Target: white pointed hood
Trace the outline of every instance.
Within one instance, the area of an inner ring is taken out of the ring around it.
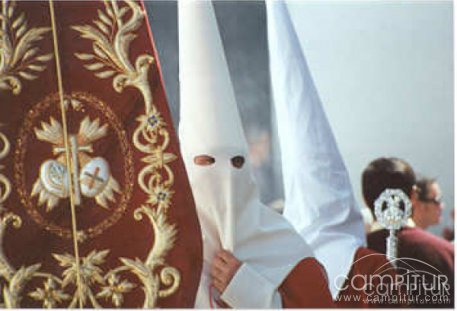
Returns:
[[[340,154],[315,87],[286,5],[283,1],[267,0],[268,39],[269,45],[271,85],[278,125],[285,193],[285,202],[284,215],[294,226],[311,246],[317,258],[324,266],[328,274],[330,290],[335,299],[345,275],[349,273],[357,248],[365,244],[364,228],[360,209],[355,202],[348,174]]]
[[[211,1],[190,0],[178,2],[179,25],[180,99],[181,116],[179,129],[181,148],[195,201],[202,230],[204,245],[204,262],[202,276],[196,302],[196,307],[209,309],[210,293],[210,268],[215,252],[223,248],[229,250],[240,260],[262,275],[266,283],[272,284],[272,289],[276,290],[293,267],[303,258],[312,256],[310,249],[289,223],[277,213],[260,203],[256,186],[253,180],[248,159],[247,144],[242,127],[228,68]],[[265,292],[259,287],[255,293],[245,295],[247,299],[240,297],[235,308],[262,308],[270,305],[274,292]],[[197,155],[208,155],[216,160],[213,164],[206,166],[196,165],[193,160]],[[235,168],[230,161],[237,156],[242,156],[246,161],[242,168]]]

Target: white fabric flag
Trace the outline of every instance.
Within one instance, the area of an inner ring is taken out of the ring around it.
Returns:
[[[248,159],[248,151],[223,48],[211,1],[189,0],[178,2],[179,26],[179,47],[181,116],[179,130],[181,149],[196,205],[203,236],[203,269],[195,306],[199,308],[211,308],[214,295],[210,289],[210,269],[215,252],[223,248],[232,252],[243,263],[220,298],[235,308],[281,308],[281,300],[277,289],[290,272],[302,259],[313,256],[312,252],[307,244],[284,218],[261,203]],[[205,166],[197,165],[194,161],[195,157],[202,155],[211,157],[215,162]],[[233,158],[242,156],[246,162],[242,167],[233,167]]]
[[[272,93],[277,117],[285,193],[285,202],[284,215],[311,246],[317,258],[324,266],[328,274],[330,290],[334,299],[337,296],[345,277],[349,272],[357,248],[365,244],[364,228],[360,209],[355,202],[348,174],[342,159],[315,87],[286,4],[282,1],[267,0],[268,39],[270,58],[270,69]]]

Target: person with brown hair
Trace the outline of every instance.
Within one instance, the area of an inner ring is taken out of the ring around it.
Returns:
[[[396,262],[398,272],[408,279],[408,299],[413,307],[454,307],[454,249],[452,244],[445,240],[435,236],[418,227],[406,226],[400,229],[397,235],[398,241],[398,256]],[[365,202],[373,212],[376,199],[387,189],[400,189],[408,196],[414,209],[419,199],[419,194],[416,184],[416,176],[412,167],[404,160],[392,157],[388,158],[382,157],[372,161],[364,170],[362,176],[362,190]],[[367,238],[368,247],[382,253],[386,253],[386,239],[389,233],[385,228],[370,233]]]
[[[441,189],[437,181],[432,178],[427,178],[425,177],[418,180],[416,184],[418,192],[418,199],[413,207],[413,211],[412,220],[416,226],[425,230],[429,227],[440,223],[442,219],[442,212],[444,208],[444,204],[441,198]]]

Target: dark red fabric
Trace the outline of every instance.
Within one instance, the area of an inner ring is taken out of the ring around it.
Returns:
[[[346,279],[345,283],[336,300],[337,307],[342,308],[362,308],[397,307],[407,306],[407,302],[402,302],[400,290],[392,290],[389,294],[391,300],[386,299],[382,299],[377,295],[375,291],[380,285],[381,279],[374,277],[370,279],[370,276],[391,276],[391,279],[387,277],[382,279],[384,283],[391,285],[390,279],[395,281],[397,273],[393,268],[385,256],[364,247],[360,247],[356,252],[351,269]],[[394,294],[397,300],[391,299]],[[369,282],[372,286],[370,287],[366,286]]]
[[[117,74],[107,78],[96,77],[94,73],[109,69],[88,70],[86,66],[103,60],[84,61],[76,57],[74,53],[96,54],[93,40],[84,37],[72,27],[76,25],[90,25],[100,32],[95,20],[108,27],[99,17],[102,12],[107,17],[106,8],[110,2],[96,1],[54,1],[56,22],[64,95],[79,99],[84,105],[78,109],[69,104],[67,112],[68,134],[76,135],[85,117],[90,117],[91,121],[98,119],[101,125],[108,124],[108,134],[92,143],[91,157],[103,157],[109,165],[112,176],[119,182],[120,190],[104,209],[93,198],[83,197],[81,203],[76,209],[77,229],[86,235],[85,239],[78,242],[80,257],[87,257],[94,251],[110,250],[98,267],[103,275],[122,264],[122,258],[144,262],[158,239],[148,216],[144,214],[141,220],[133,213],[142,206],[157,207],[150,199],[158,193],[146,193],[139,185],[138,178],[143,168],[151,163],[156,163],[152,174],[156,180],[166,180],[172,171],[173,176],[170,205],[163,214],[168,224],[176,230],[176,235],[165,257],[155,259],[156,266],[152,272],[160,281],[162,290],[167,288],[166,279],[160,272],[166,266],[174,268],[180,272],[179,288],[172,294],[158,296],[156,307],[193,307],[202,267],[202,247],[201,234],[194,203],[179,149],[177,136],[174,130],[160,73],[160,64],[145,15],[137,28],[130,27],[130,45],[126,52],[133,71],[140,56],[146,54],[154,58],[146,76],[153,103],[159,113],[162,126],[159,142],[167,146],[164,153],[151,153],[140,150],[134,145],[133,137],[139,125],[138,118],[145,115],[145,103],[140,89],[128,85],[119,93],[113,88],[113,79]],[[7,177],[13,188],[0,213],[1,218],[11,211],[22,219],[21,228],[7,227],[1,242],[5,257],[14,269],[39,263],[41,271],[63,278],[62,273],[67,267],[61,267],[53,254],[74,254],[69,198],[60,199],[54,210],[46,211],[45,205],[38,205],[38,196],[30,195],[35,181],[40,178],[40,167],[45,161],[57,159],[49,142],[37,139],[36,130],[42,129],[44,122],[49,123],[52,118],[62,124],[59,101],[55,58],[34,65],[45,65],[45,70],[35,73],[36,79],[31,80],[21,77],[18,72],[34,70],[25,68],[37,56],[54,52],[48,1],[17,1],[8,24],[8,34],[13,50],[20,44],[19,37],[32,28],[48,27],[49,31],[42,34],[43,39],[33,41],[28,50],[36,49],[24,64],[6,73],[20,78],[22,89],[17,95],[3,85],[0,89],[0,132],[6,136],[11,146],[9,153],[0,160],[0,173]],[[143,286],[136,275],[123,272],[123,276],[136,287],[124,295],[123,307],[142,307],[144,298]],[[41,307],[42,303],[31,298],[28,293],[43,285],[44,278],[33,278],[23,291],[22,307]],[[127,2],[117,1],[119,12],[123,12],[123,26],[128,25],[132,13]],[[91,284],[94,297],[106,285],[96,281]],[[97,298],[102,307],[113,307],[111,299]],[[70,284],[63,289],[70,295],[74,292],[74,285]],[[108,219],[110,223],[97,232],[95,228]],[[175,157],[167,163],[169,172],[162,165],[172,153]],[[70,301],[65,301],[54,307],[66,307]],[[91,302],[87,298],[86,307],[92,307]],[[3,15],[0,24],[5,21]]]
[[[454,245],[447,241],[419,228],[406,227],[398,232],[398,258],[411,258],[423,261],[406,260],[398,262],[398,272],[404,275],[413,271],[421,271],[424,276],[427,283],[432,284],[434,276],[441,274],[447,276],[450,286],[449,295],[451,300],[447,303],[428,301],[425,295],[418,292],[410,292],[409,294],[414,296],[416,300],[411,305],[414,307],[423,307],[427,308],[434,307],[443,307],[452,308],[454,299]],[[368,247],[378,252],[385,253],[386,249],[386,239],[388,235],[387,230],[380,230],[370,233],[367,238]]]
[[[329,290],[325,271],[316,259],[312,258],[306,258],[299,262],[289,274],[279,288],[279,292],[282,300],[283,308],[330,308],[335,306]]]

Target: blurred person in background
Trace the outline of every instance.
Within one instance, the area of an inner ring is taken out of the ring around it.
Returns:
[[[410,282],[413,287],[409,292],[409,296],[413,299],[411,305],[415,307],[453,307],[454,295],[454,249],[451,243],[428,232],[417,226],[413,226],[409,223],[397,232],[398,243],[397,270],[406,277],[415,276]],[[404,160],[394,157],[386,158],[382,157],[372,161],[365,169],[362,174],[362,191],[365,202],[374,214],[374,204],[378,197],[387,189],[400,189],[407,195],[411,202],[414,211],[420,199],[419,191],[416,185],[416,176],[412,167]],[[371,232],[367,238],[368,248],[386,254],[386,239],[389,234],[388,230],[381,228],[378,223],[378,229]],[[430,194],[429,200],[439,200]],[[435,289],[440,292],[427,292]]]
[[[423,177],[416,182],[417,190],[418,194],[413,206],[412,220],[415,226],[425,230],[431,226],[439,224],[442,220],[442,212],[444,208],[444,204],[442,201],[442,196],[440,187],[437,181],[432,178]]]

